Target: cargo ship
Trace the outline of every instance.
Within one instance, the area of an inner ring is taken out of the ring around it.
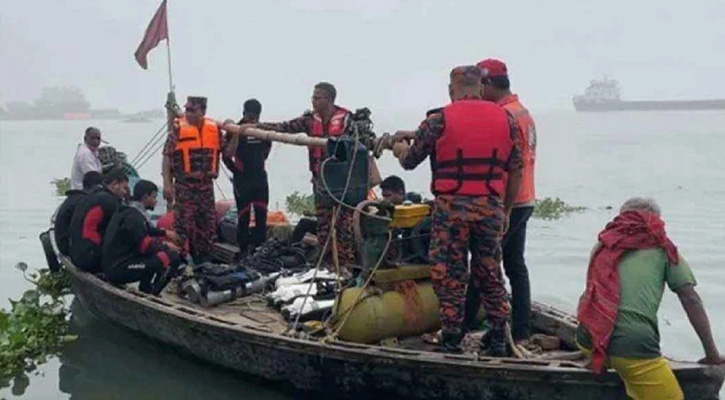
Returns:
[[[584,93],[573,97],[573,103],[574,107],[577,112],[602,112],[625,111],[657,111],[712,110],[725,109],[725,99],[689,100],[650,100],[626,101],[621,99],[621,90],[617,81],[606,77],[600,80],[592,80]]]

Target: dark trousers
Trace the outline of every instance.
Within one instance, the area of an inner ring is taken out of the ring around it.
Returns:
[[[125,284],[135,282],[139,282],[139,290],[146,293],[158,294],[164,287],[168,283],[168,279],[163,279],[168,269],[173,276],[174,271],[179,267],[181,260],[179,255],[173,251],[161,251],[155,254],[141,256],[122,263],[114,268],[108,273],[107,278],[112,284]]]
[[[241,255],[245,254],[248,250],[253,249],[265,241],[267,228],[267,218],[269,195],[269,189],[266,171],[265,173],[251,175],[239,174],[235,174],[233,181],[235,198],[238,213],[237,234],[237,240]],[[254,208],[255,222],[255,226],[250,232],[250,215],[252,207]]]
[[[504,271],[509,281],[511,287],[512,325],[512,335],[515,341],[528,338],[530,333],[529,323],[531,307],[530,283],[524,255],[525,249],[527,223],[533,212],[534,206],[513,208],[511,213],[509,229],[505,235],[502,242]]]
[[[534,206],[513,208],[512,210],[509,223],[509,228],[502,240],[502,252],[503,268],[511,286],[511,305],[512,335],[515,341],[528,338],[530,334],[529,324],[531,305],[530,285],[527,266],[524,259],[527,223],[533,212]],[[475,317],[478,312],[481,303],[476,300],[479,296],[475,287],[469,286],[466,299],[465,326],[469,329],[475,329]]]

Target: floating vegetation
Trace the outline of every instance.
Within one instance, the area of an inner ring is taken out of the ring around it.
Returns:
[[[581,212],[586,210],[586,207],[576,206],[572,206],[566,203],[558,197],[553,199],[549,197],[539,200],[538,198],[535,202],[535,207],[533,213],[533,217],[548,220],[556,220],[568,214],[575,212]]]
[[[68,307],[64,298],[70,294],[70,277],[64,269],[57,273],[52,273],[47,269],[42,269],[36,272],[27,272],[28,265],[20,261],[16,266],[23,274],[26,280],[33,284],[33,288],[25,291],[19,300],[10,300],[10,310],[0,309],[0,388],[10,386],[10,380],[14,380],[13,392],[19,390],[23,391],[28,382],[27,374],[34,371],[51,356],[58,355],[64,343],[77,339],[68,333]]]
[[[291,194],[287,196],[285,202],[287,211],[292,214],[300,216],[308,216],[315,215],[316,210],[315,207],[314,195],[310,194],[304,195],[296,191]]]
[[[70,178],[65,177],[65,178],[58,179],[54,179],[51,183],[51,184],[55,185],[56,191],[56,195],[59,196],[64,196],[67,191],[71,189],[71,183]]]

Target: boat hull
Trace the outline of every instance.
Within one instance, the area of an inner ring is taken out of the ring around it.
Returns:
[[[326,395],[359,399],[392,396],[414,399],[488,399],[493,400],[624,399],[624,391],[619,378],[610,372],[597,376],[568,362],[530,361],[463,357],[337,342],[326,344],[279,335],[258,326],[231,323],[178,304],[172,304],[158,298],[114,287],[88,274],[79,272],[64,258],[63,263],[71,271],[73,291],[84,306],[95,315],[154,339],[174,346],[199,358],[218,365],[274,381],[284,381],[301,390],[322,392]],[[725,372],[724,368],[683,365],[674,368],[688,399],[717,399]]]

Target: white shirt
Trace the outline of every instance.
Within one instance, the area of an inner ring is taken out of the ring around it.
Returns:
[[[92,151],[85,143],[79,145],[75,155],[71,173],[71,189],[79,190],[83,190],[83,178],[86,172],[93,171],[102,172],[102,165],[98,157],[97,152]]]

